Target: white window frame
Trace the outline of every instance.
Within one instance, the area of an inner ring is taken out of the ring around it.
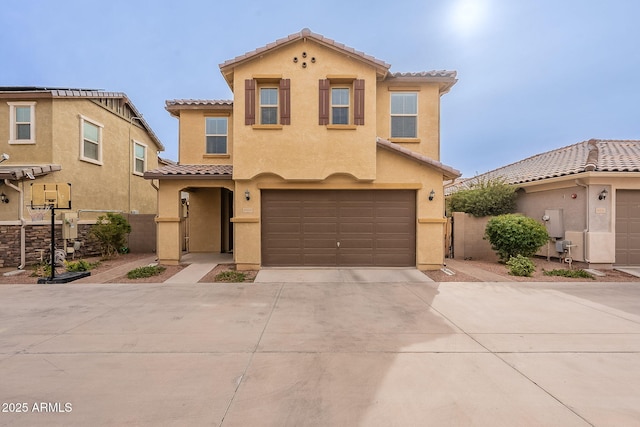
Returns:
[[[205,154],[213,156],[216,155],[227,155],[229,152],[229,116],[209,116],[205,118]],[[225,137],[225,147],[226,149],[224,153],[211,153],[207,151],[207,137],[210,136],[218,137],[223,136]],[[213,134],[207,133],[207,119],[222,119],[226,120],[226,126],[227,132],[223,134]]]
[[[36,144],[36,135],[35,110],[36,102],[8,102],[10,109],[10,134],[8,143],[17,145],[32,144]],[[26,107],[30,107],[30,139],[17,139],[16,127],[18,123],[16,120],[16,107]]]
[[[143,176],[145,171],[147,170],[147,160],[148,146],[140,141],[133,140],[132,145],[133,143],[132,152],[132,172],[134,175]],[[137,157],[136,152],[136,146],[142,146],[144,153],[142,158]],[[142,160],[143,166],[142,171],[137,171],[136,166],[136,160]]]
[[[390,124],[389,133],[391,139],[417,139],[419,134],[419,128],[418,130],[419,122],[418,118],[419,116],[419,93],[416,91],[397,91],[391,93],[390,98]],[[415,135],[411,137],[403,136],[393,136],[393,117],[415,117]],[[416,105],[416,112],[411,114],[393,113],[393,96],[396,95],[409,95],[407,94],[415,95]]]
[[[79,151],[80,155],[80,160],[83,161],[99,165],[103,165],[103,141],[102,143],[104,125],[94,120],[80,114],[80,147]],[[84,123],[87,122],[97,127],[98,127],[98,139],[97,143],[98,147],[97,151],[98,153],[98,160],[88,157],[86,157],[84,153]]]
[[[276,125],[280,124],[280,120],[279,116],[280,110],[280,92],[278,86],[270,85],[262,85],[258,87],[258,94],[259,100],[258,104],[259,112],[259,125]],[[263,104],[262,89],[275,90],[276,96],[276,104]],[[275,123],[264,123],[263,120],[262,108],[275,109]]]
[[[329,122],[330,124],[340,126],[351,125],[353,122],[352,114],[353,90],[352,86],[340,84],[335,85],[331,85],[329,90],[330,90],[329,96],[330,108],[329,115],[330,113]],[[348,94],[348,100],[347,104],[334,104],[333,94],[333,90],[347,90]],[[347,123],[334,123],[334,108],[346,109],[347,113]]]

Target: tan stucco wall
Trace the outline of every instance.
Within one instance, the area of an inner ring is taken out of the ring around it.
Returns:
[[[440,160],[440,91],[438,83],[397,83],[393,79],[385,81],[378,82],[377,99],[377,136],[387,139],[411,150],[425,155],[435,160]],[[391,117],[390,112],[391,92],[414,92],[418,93],[418,122],[416,139],[399,139],[391,138]]]
[[[180,164],[232,164],[233,149],[234,125],[231,111],[203,110],[195,109],[193,110],[181,110],[179,118],[179,160]],[[227,154],[206,154],[205,117],[228,117]]]
[[[236,112],[234,119],[234,176],[238,179],[249,179],[261,173],[270,172],[287,179],[323,179],[335,173],[349,173],[362,180],[375,179],[376,103],[370,101],[376,99],[376,73],[372,67],[362,62],[349,58],[312,41],[300,41],[260,58],[237,67],[234,76],[234,108]],[[318,96],[319,80],[335,74],[343,75],[365,80],[365,126],[349,126],[345,129],[332,129],[318,124]],[[263,75],[277,75],[291,80],[291,125],[267,129],[244,125],[244,81]],[[303,68],[301,64],[303,51],[307,53],[307,59],[314,57],[317,61]],[[294,57],[300,58],[297,64],[292,61]]]
[[[0,101],[0,151],[9,153],[11,157],[5,165],[20,165],[59,164],[63,170],[24,183],[24,196],[25,218],[30,219],[26,208],[31,197],[31,182],[72,183],[72,210],[115,210],[124,212],[137,211],[142,214],[155,214],[157,206],[156,190],[152,187],[151,182],[133,173],[133,145],[129,141],[129,132],[132,139],[146,146],[146,170],[158,168],[157,145],[135,119],[131,126],[129,120],[114,113],[87,99],[61,99],[40,98],[20,100],[25,101],[36,100],[35,124],[36,128],[36,145],[8,145],[9,131],[9,107],[6,100]],[[102,166],[80,160],[81,134],[80,114],[102,125]],[[18,219],[17,207],[13,204],[11,214],[0,208],[0,220]],[[99,214],[83,213],[80,220],[95,218]],[[16,191],[11,204],[19,202]]]

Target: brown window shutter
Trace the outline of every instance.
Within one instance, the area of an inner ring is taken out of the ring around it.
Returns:
[[[279,88],[280,96],[280,124],[285,125],[290,125],[291,116],[290,113],[290,79],[281,79]]]
[[[256,116],[256,104],[255,106],[256,98],[255,93],[256,87],[255,80],[251,79],[245,79],[245,125],[251,125],[255,124]]]
[[[365,103],[364,105],[365,82],[362,78],[354,81],[354,125],[364,125]]]
[[[319,125],[329,125],[330,98],[330,81],[327,79],[320,79],[319,82]]]

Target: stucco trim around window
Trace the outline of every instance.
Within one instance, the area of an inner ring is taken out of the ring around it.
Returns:
[[[36,102],[8,102],[10,109],[10,134],[8,144],[17,145],[36,144],[36,133],[35,110]],[[17,113],[17,109],[22,108],[29,107],[29,115],[28,122],[23,116],[18,121]],[[21,130],[18,129],[19,125],[23,131],[28,129],[29,138],[22,138],[20,134]]]

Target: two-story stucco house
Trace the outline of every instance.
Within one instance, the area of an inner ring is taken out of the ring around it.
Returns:
[[[58,89],[39,87],[0,87],[0,153],[6,153],[9,158],[0,164],[0,192],[3,196],[0,205],[0,266],[22,266],[37,261],[38,251],[48,248],[49,214],[41,221],[31,216],[29,212],[33,183],[70,183],[72,202],[71,211],[57,211],[57,224],[61,223],[63,214],[76,214],[80,231],[79,241],[98,216],[106,211],[155,215],[157,211],[157,194],[151,183],[143,178],[144,171],[158,167],[158,154],[164,147],[143,117],[124,93],[77,89]]]
[[[186,246],[190,252],[233,252],[238,269],[251,269],[263,266],[412,266],[424,269],[440,268],[443,263],[444,204],[443,181],[460,176],[458,171],[440,162],[440,99],[456,82],[456,72],[391,73],[389,64],[306,29],[220,64],[220,71],[234,94],[234,100],[167,100],[166,109],[179,120],[179,163],[147,172],[145,177],[159,181],[158,226],[158,254],[161,263],[178,263]],[[188,192],[188,246],[185,242],[184,192]]]

